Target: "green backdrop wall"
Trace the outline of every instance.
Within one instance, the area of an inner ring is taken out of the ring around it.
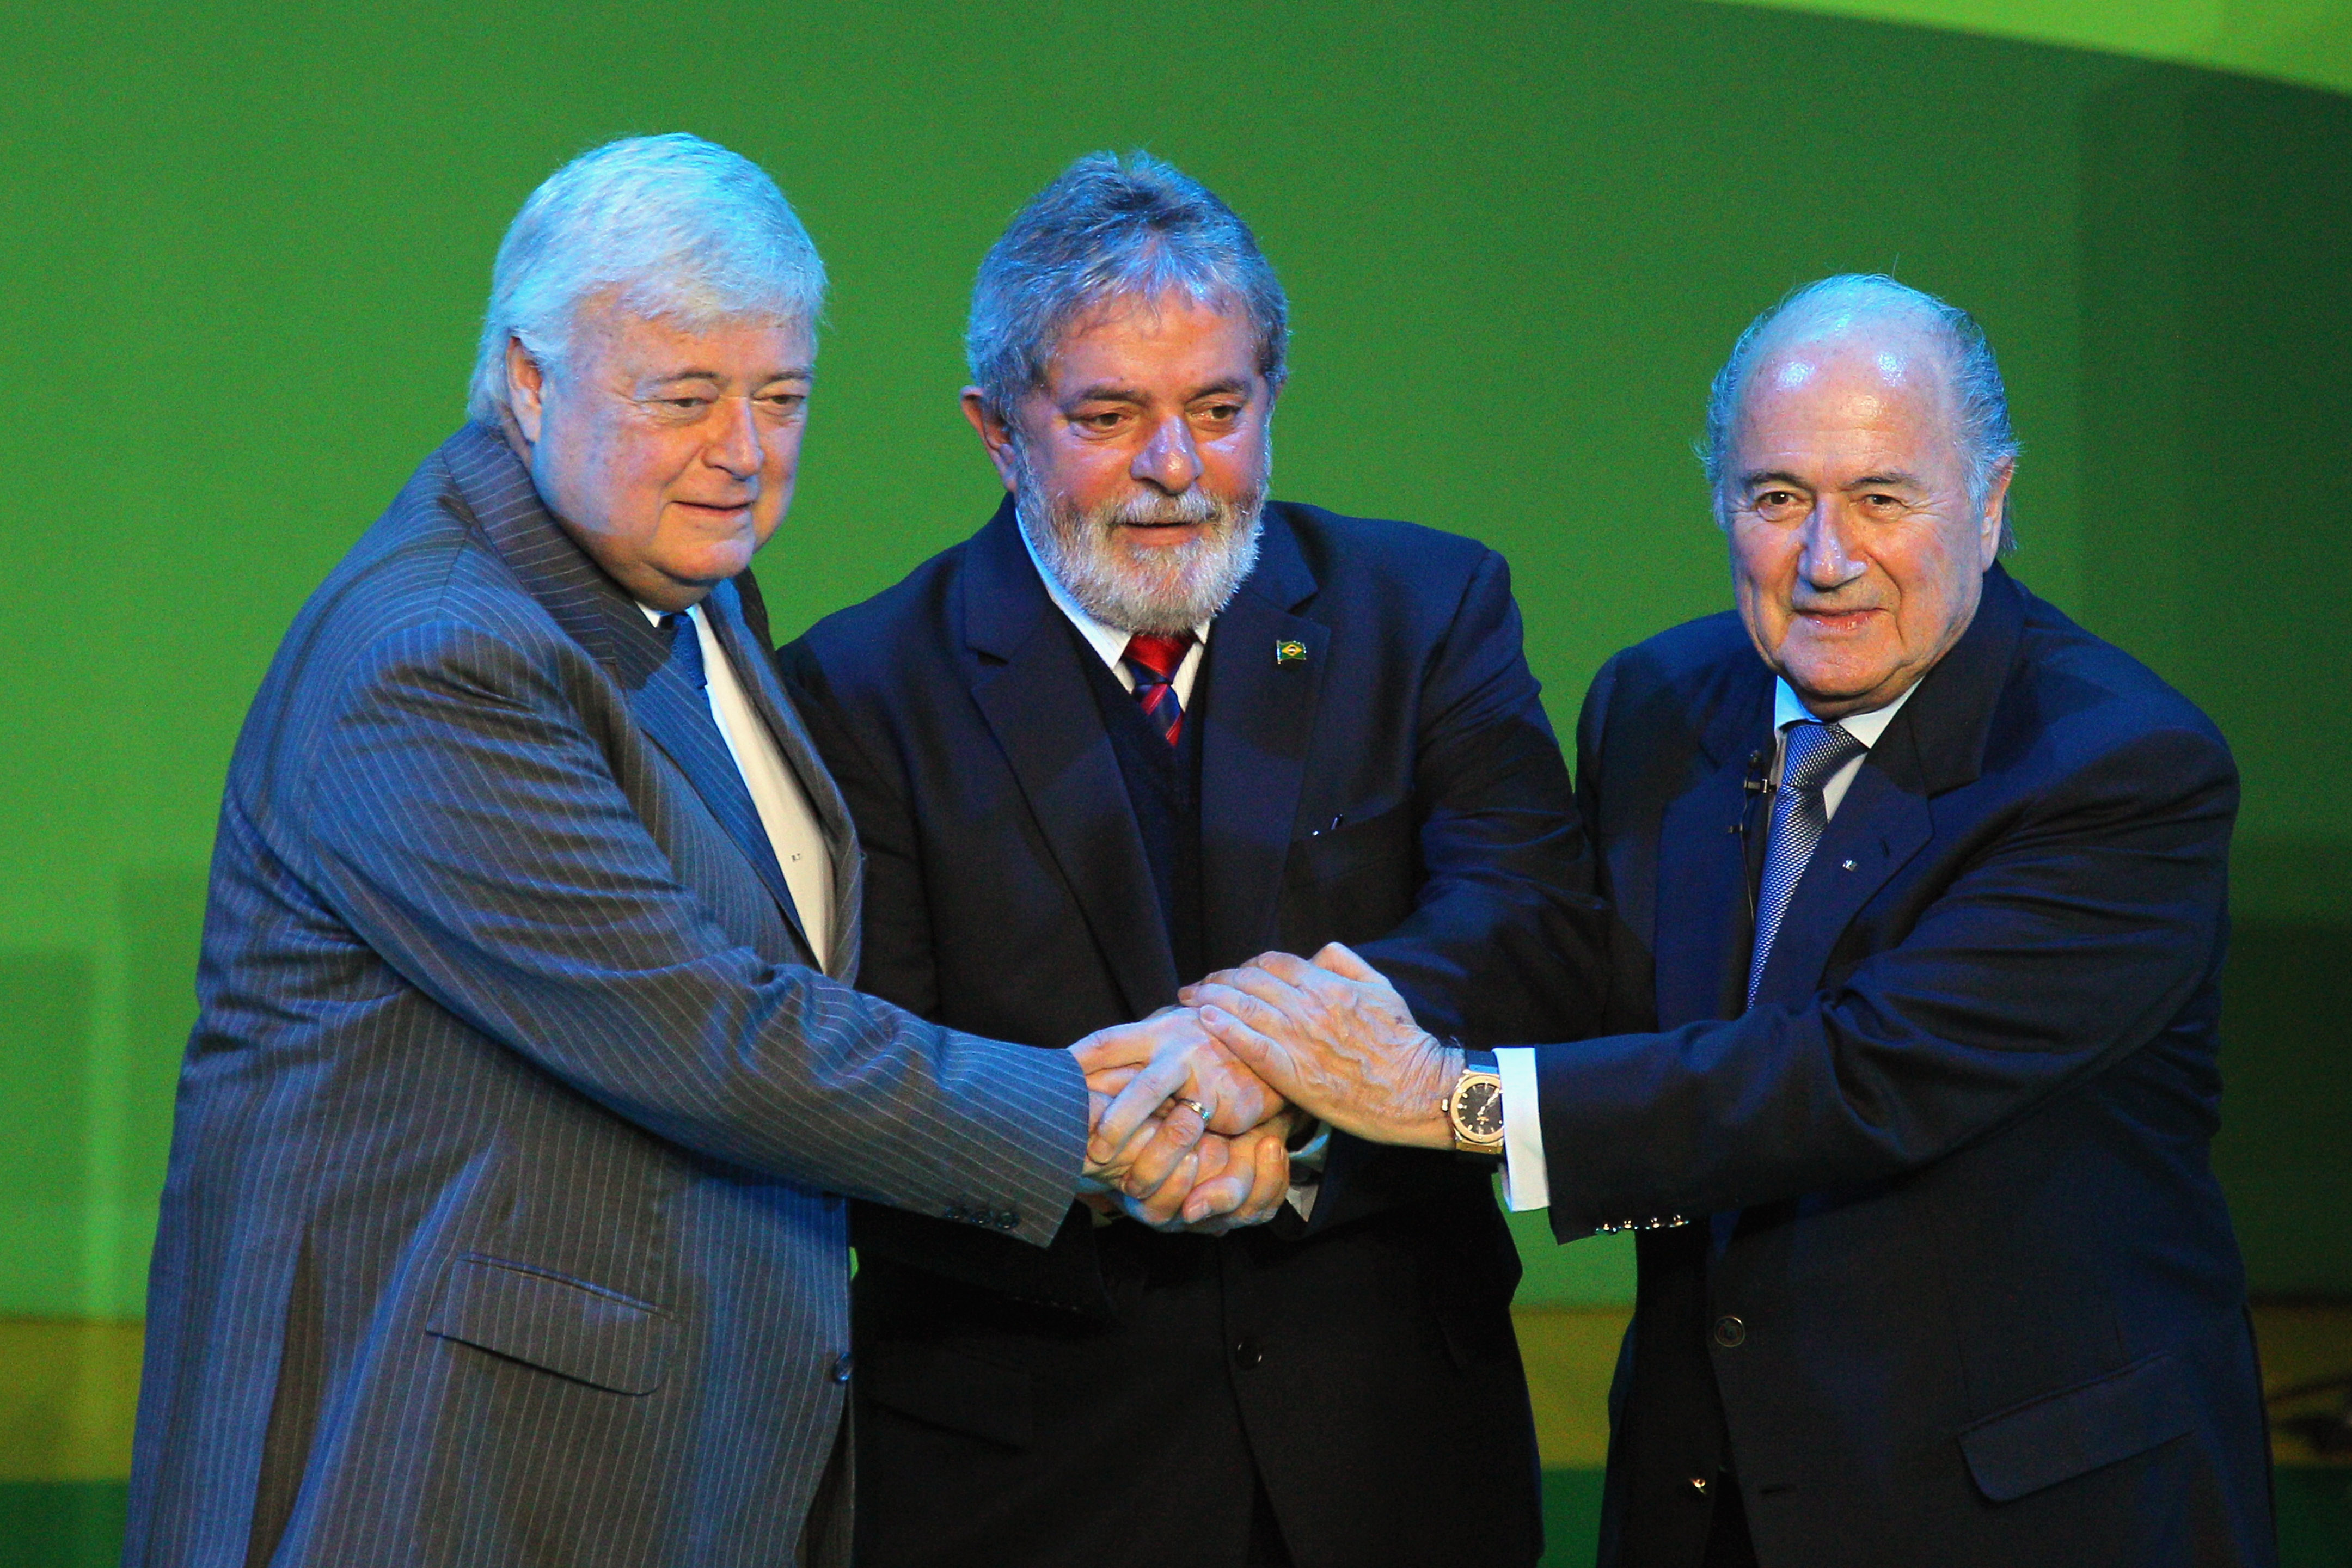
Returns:
[[[1751,0],[1794,10],[1874,19],[2021,38],[2211,68],[2345,91],[2352,89],[2352,0]]]
[[[614,133],[690,128],[759,158],[798,204],[837,279],[801,499],[760,569],[782,631],[880,587],[983,519],[995,485],[955,410],[961,300],[977,258],[1015,205],[1078,152],[1144,145],[1205,178],[1254,222],[1295,297],[1297,369],[1278,422],[1278,493],[1476,533],[1509,555],[1556,720],[1568,725],[1588,675],[1616,647],[1727,602],[1722,552],[1688,449],[1706,379],[1742,322],[1791,284],[1833,269],[1887,269],[1976,310],[2002,353],[2023,438],[2021,576],[2187,689],[2228,731],[2246,773],[2220,1153],[2260,1289],[2352,1294],[2352,1102],[2341,1064],[2343,975],[2352,965],[2352,668],[2347,654],[2352,104],[2325,92],[2045,46],[1707,4],[1290,5],[1223,10],[708,4],[694,7],[411,5],[18,6],[0,78],[0,559],[11,568],[16,629],[0,648],[0,1313],[124,1318],[139,1314],[220,775],[248,695],[295,606],[459,414],[470,340],[498,235],[530,186],[567,155]],[[1624,1292],[1622,1249],[1530,1247],[1532,1296],[1606,1300]]]

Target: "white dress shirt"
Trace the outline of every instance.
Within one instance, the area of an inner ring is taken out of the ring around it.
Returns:
[[[829,967],[833,952],[833,882],[831,858],[819,821],[804,790],[745,692],[698,605],[686,612],[695,626],[706,676],[707,695],[713,718],[750,795],[785,879],[802,926],[821,967]],[[639,607],[658,628],[663,613],[639,604]]]
[[[1505,1119],[1505,1200],[1513,1211],[1549,1207],[1548,1165],[1542,1141],[1536,1047],[1517,1047],[1496,1050]],[[1868,753],[1916,686],[1916,682],[1891,703],[1872,711],[1849,715],[1837,722],[1864,748],[1822,784],[1825,817],[1833,817]],[[1776,743],[1769,783],[1777,790],[1789,727],[1814,717],[1785,680],[1775,680],[1774,719]]]
[[[1040,559],[1024,529],[1020,535],[1047,594],[1129,691],[1135,690],[1135,677],[1124,661],[1124,654],[1132,635],[1097,621],[1076,601]],[[1213,623],[1204,620],[1192,628],[1194,641],[1170,680],[1181,711],[1190,712],[1192,692]]]

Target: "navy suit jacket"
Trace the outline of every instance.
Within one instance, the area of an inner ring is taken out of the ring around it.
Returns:
[[[1613,1035],[1544,1049],[1538,1069],[1555,1231],[1565,1241],[1608,1224],[1642,1226],[1640,1300],[1616,1385],[1604,1563],[1696,1564],[1716,1501],[1691,1482],[1734,1473],[1761,1564],[2153,1564],[2270,1562],[2266,1450],[2239,1254],[2207,1153],[2218,1121],[2217,1019],[2236,774],[2222,737],[2190,703],[1994,568],[1974,620],[1871,749],[1794,892],[1754,1006],[1742,1011],[1764,821],[1759,779],[1771,749],[1772,681],[1732,615],[1691,623],[1614,657],[1591,686],[1579,731],[1580,796],[1618,918],[1611,1007]]]
[[[1298,1563],[1531,1563],[1540,1532],[1531,1422],[1507,1310],[1517,1263],[1482,1163],[1337,1139],[1315,1211],[1216,1242],[1092,1224],[1080,1208],[1045,1256],[909,1215],[859,1211],[860,1516],[868,1563],[1238,1563],[1257,1472]],[[1266,508],[1258,565],[1213,626],[1188,721],[1200,741],[1204,954],[1212,967],[1343,939],[1391,975],[1431,1026],[1487,1043],[1589,1031],[1601,930],[1565,766],[1528,668],[1503,559],[1470,540],[1281,502]],[[1181,982],[1138,826],[1091,681],[1108,679],[1046,593],[1006,505],[987,526],[871,602],[825,619],[784,655],[815,734],[851,805],[869,858],[864,984],[928,1018],[1046,1047],[1172,1003]]]
[[[849,823],[729,584],[704,601],[714,632],[825,827],[843,921],[833,976],[817,973],[774,879],[738,847],[692,782],[731,764],[658,632],[542,510],[527,473],[497,434],[470,426],[436,451],[301,611],[257,693],[230,767],[152,1281],[126,1562],[157,1568],[737,1565],[844,1559],[843,1510],[801,1540],[843,1416],[849,1370],[847,1205],[838,1194],[978,1215],[1037,1244],[1058,1227],[1082,1159],[1084,1084],[1069,1058],[958,1034],[852,991],[861,870]]]

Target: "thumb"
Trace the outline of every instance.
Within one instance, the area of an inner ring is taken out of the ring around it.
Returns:
[[[1314,956],[1315,966],[1353,981],[1368,983],[1384,983],[1384,978],[1349,947],[1337,942],[1328,943]]]
[[[1156,1053],[1155,1041],[1144,1025],[1109,1026],[1084,1037],[1067,1047],[1087,1074],[1118,1067],[1139,1067],[1150,1061]]]

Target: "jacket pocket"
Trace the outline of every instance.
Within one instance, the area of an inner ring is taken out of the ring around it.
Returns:
[[[662,1384],[676,1331],[675,1320],[657,1308],[599,1286],[525,1264],[468,1252],[451,1263],[426,1325],[426,1332],[499,1354],[600,1388],[625,1394],[648,1394]]]
[[[857,1389],[865,1397],[902,1415],[1017,1449],[1027,1448],[1034,1437],[1034,1377],[1019,1369],[979,1360],[929,1344],[902,1344],[872,1350],[862,1356],[856,1376]]]
[[[1336,880],[1368,867],[1411,857],[1418,849],[1418,828],[1411,799],[1380,812],[1293,841],[1289,848],[1286,873],[1296,882],[1312,884]]]
[[[2036,1400],[1980,1421],[1961,1432],[1959,1440],[1975,1483],[1990,1501],[2009,1501],[2141,1453],[2190,1431],[2197,1416],[2186,1363],[2173,1352],[2162,1351],[2098,1379]]]
[[[1363,819],[1292,842],[1287,854],[1271,945],[1292,952],[1311,953],[1329,940],[1359,944],[1386,934],[1412,911],[1421,879],[1418,832],[1411,801]]]

